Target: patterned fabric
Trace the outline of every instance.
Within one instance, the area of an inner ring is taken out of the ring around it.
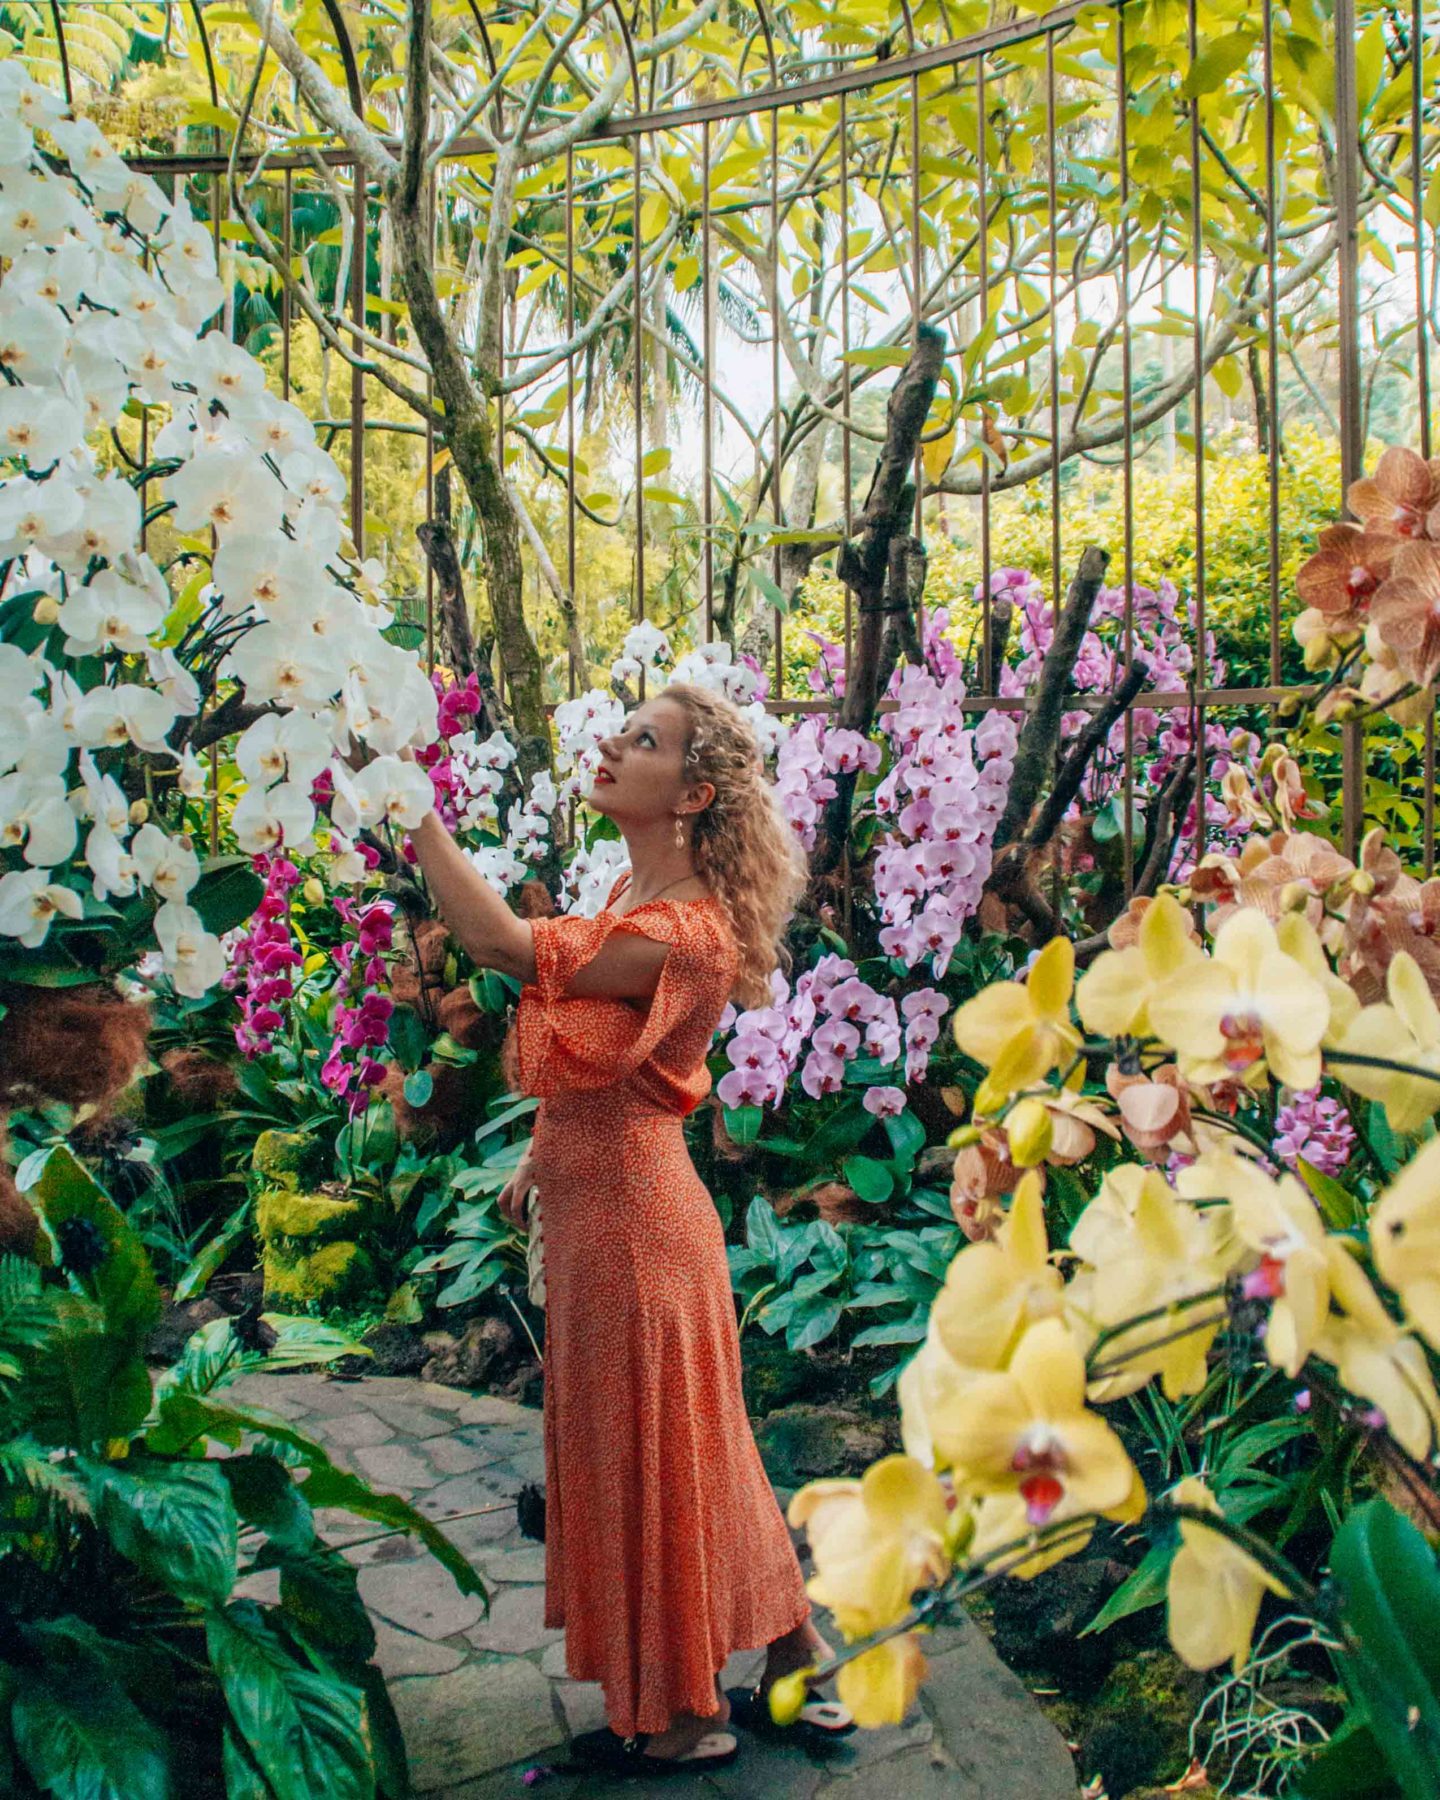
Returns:
[[[568,1674],[603,1685],[609,1723],[621,1735],[663,1731],[681,1711],[707,1716],[719,1709],[714,1678],[734,1649],[761,1647],[796,1627],[811,1612],[798,1560],[759,1455],[743,1403],[739,1343],[721,1221],[688,1156],[681,1121],[710,1091],[705,1058],[736,972],[736,951],[723,910],[713,899],[650,902],[621,917],[611,911],[622,885],[597,917],[535,920],[536,982],[523,991],[515,1029],[521,1086],[541,1098],[534,1143],[534,1177],[544,1208],[546,1312],[544,1423],[547,1487],[545,1625],[565,1629]],[[656,994],[648,1004],[564,997],[567,984],[617,929],[670,945]]]

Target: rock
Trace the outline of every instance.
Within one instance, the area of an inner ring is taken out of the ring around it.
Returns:
[[[267,1302],[279,1311],[315,1311],[360,1298],[374,1286],[375,1272],[368,1255],[356,1242],[342,1241],[321,1245],[310,1255],[288,1255],[277,1246],[265,1246],[265,1293]]]
[[[226,1315],[221,1307],[207,1297],[167,1306],[160,1320],[151,1333],[146,1345],[146,1360],[154,1364],[170,1365],[178,1359],[190,1337],[203,1325]]]
[[[521,1364],[517,1372],[496,1391],[526,1407],[538,1409],[543,1406],[544,1378],[542,1365],[532,1358]]]
[[[1047,1677],[1065,1692],[1082,1696],[1095,1690],[1123,1654],[1136,1643],[1135,1630],[1148,1636],[1149,1621],[1142,1615],[1128,1633],[1123,1621],[1103,1632],[1087,1636],[1080,1635],[1132,1570],[1094,1545],[1089,1550],[1058,1563],[1029,1580],[1007,1579],[992,1589],[994,1643],[998,1653],[1009,1666]]]
[[[1080,1743],[1080,1767],[1086,1779],[1100,1778],[1107,1793],[1119,1800],[1140,1788],[1172,1782],[1185,1773],[1189,1763],[1189,1727],[1208,1685],[1205,1677],[1191,1672],[1168,1650],[1150,1649],[1116,1664],[1086,1711],[1085,1726]]]
[[[941,1741],[953,1762],[948,1790],[960,1800],[1075,1800],[1078,1786],[1072,1759],[1064,1741],[1017,1676],[1000,1661],[980,1628],[964,1616],[957,1620],[954,1647],[929,1657],[930,1673],[920,1693],[920,1703],[935,1723]],[[899,1766],[883,1769],[892,1779],[900,1776]],[[908,1786],[897,1785],[885,1791],[909,1794]]]
[[[453,1387],[480,1389],[495,1385],[512,1374],[518,1349],[517,1334],[505,1321],[493,1316],[470,1321],[451,1349],[433,1357],[424,1365],[423,1376],[425,1380]]]
[[[418,1795],[453,1787],[556,1745],[563,1735],[552,1708],[549,1681],[534,1664],[518,1657],[470,1661],[446,1675],[397,1680],[390,1691],[409,1751],[413,1789]]]
[[[308,1179],[318,1179],[323,1172],[327,1152],[324,1143],[313,1134],[267,1128],[256,1139],[251,1158],[252,1168],[272,1186],[298,1192]]]
[[[417,1376],[429,1358],[429,1353],[419,1334],[411,1327],[400,1323],[383,1322],[370,1328],[363,1335],[360,1342],[372,1352],[370,1358],[354,1359],[359,1365],[353,1372],[348,1367],[341,1372],[378,1376]]]
[[[759,1419],[790,1403],[804,1399],[816,1391],[816,1374],[810,1359],[790,1352],[782,1342],[748,1333],[742,1341],[742,1376],[747,1410],[753,1419]]]
[[[898,1429],[842,1407],[801,1404],[783,1407],[769,1414],[756,1429],[756,1439],[771,1480],[785,1486],[798,1486],[811,1479],[861,1474],[873,1462],[898,1447]]]

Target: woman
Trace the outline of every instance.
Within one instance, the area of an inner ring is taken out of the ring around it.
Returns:
[[[525,1229],[529,1193],[538,1192],[544,1225],[545,1289],[546,1627],[564,1628],[569,1675],[603,1684],[609,1729],[578,1736],[571,1747],[581,1760],[645,1775],[734,1760],[738,1747],[718,1673],[732,1650],[768,1646],[767,1668],[754,1695],[735,1694],[752,1724],[769,1720],[763,1696],[772,1681],[831,1653],[812,1622],[799,1564],[759,1456],[743,1403],[738,1338],[721,1221],[685,1150],[682,1120],[709,1092],[705,1058],[726,1001],[765,1005],[782,929],[804,878],[799,853],[763,779],[755,738],[734,706],[706,690],[675,683],[630,714],[622,730],[602,743],[591,803],[620,827],[632,860],[598,916],[521,921],[479,876],[432,811],[413,837],[417,854],[446,922],[475,961],[524,983],[514,1034],[520,1086],[542,1099],[532,1144],[499,1201],[506,1218]],[[812,1702],[801,1718],[827,1735],[854,1728],[840,1704]]]

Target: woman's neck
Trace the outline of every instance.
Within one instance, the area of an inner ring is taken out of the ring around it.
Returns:
[[[630,891],[637,905],[697,877],[691,846],[688,840],[683,848],[676,848],[674,820],[667,818],[649,824],[629,826],[622,831],[631,862]]]

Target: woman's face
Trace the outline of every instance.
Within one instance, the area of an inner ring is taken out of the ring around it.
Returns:
[[[681,706],[662,697],[642,703],[628,715],[621,730],[599,743],[601,760],[590,795],[591,805],[620,824],[642,823],[681,811],[691,811],[708,802],[712,791],[708,784],[691,783],[683,777],[688,721]]]

